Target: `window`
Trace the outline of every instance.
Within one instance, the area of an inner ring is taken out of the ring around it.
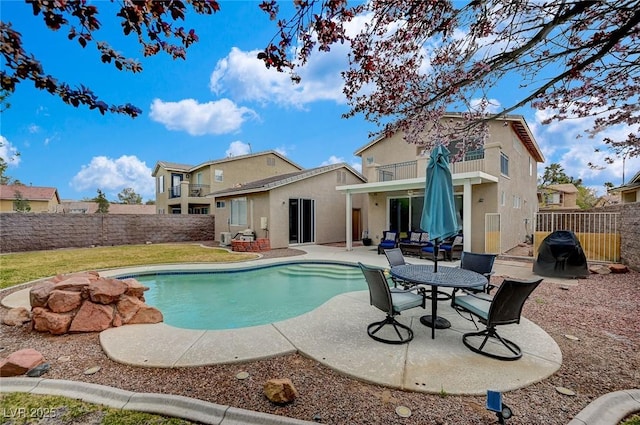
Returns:
[[[271,157],[267,157],[267,166],[274,166],[276,165],[276,161],[275,158]]]
[[[157,193],[164,193],[165,189],[165,186],[164,175],[157,177]]]
[[[203,174],[202,172],[198,172],[196,175],[195,184],[202,185],[203,181]]]
[[[214,180],[217,182],[223,182],[223,170],[216,169],[214,172]]]
[[[533,174],[533,164],[532,159],[533,158],[529,157],[529,176],[532,176]]]
[[[336,174],[337,179],[337,183],[346,183],[346,172],[344,171],[337,171]]]
[[[505,206],[506,202],[506,195],[504,191],[501,192],[501,197],[500,204],[501,206]]]
[[[231,204],[230,225],[247,225],[247,203],[246,198],[231,199]]]
[[[514,195],[513,198],[513,208],[516,209],[520,209],[521,207],[521,199],[519,195]]]
[[[374,162],[374,157],[372,156],[366,158],[366,164],[368,165],[372,165]]]
[[[226,207],[225,201],[216,201],[216,208],[220,209],[225,208],[225,205]]]
[[[509,159],[507,155],[503,152],[501,152],[500,163],[500,170],[501,174],[505,176],[509,176]]]

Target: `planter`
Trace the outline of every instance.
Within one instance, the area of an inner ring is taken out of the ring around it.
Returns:
[[[363,245],[366,246],[370,246],[372,244],[372,240],[369,238],[363,238],[362,241]]]

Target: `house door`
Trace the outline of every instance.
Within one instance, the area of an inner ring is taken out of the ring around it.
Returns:
[[[362,235],[361,211],[362,209],[352,209],[352,240],[356,241],[361,239]]]
[[[306,199],[299,198],[295,199],[289,199],[289,244],[310,243],[315,242],[315,200],[311,199]]]

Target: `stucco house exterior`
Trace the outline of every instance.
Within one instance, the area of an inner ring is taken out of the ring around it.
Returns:
[[[364,196],[356,196],[350,199],[350,208],[346,206],[347,198],[335,188],[339,185],[357,185],[365,182],[362,175],[345,163],[331,165],[291,172],[240,184],[214,192],[209,195],[215,199],[216,240],[220,240],[222,231],[234,235],[250,228],[257,238],[268,238],[271,248],[282,248],[299,244],[319,244],[345,241],[346,221],[358,222],[363,205]],[[361,228],[354,228],[352,237],[360,238]],[[344,218],[347,210],[349,216]]]
[[[572,209],[578,208],[577,201],[578,190],[574,184],[568,183],[564,184],[556,184],[548,185],[538,191],[538,199],[540,206],[540,210]]]
[[[57,213],[68,214],[92,214],[98,212],[98,203],[89,201],[71,201],[63,200],[57,208]],[[155,205],[135,204],[124,204],[110,203],[108,211],[109,214],[156,214],[156,210]]]
[[[27,202],[31,212],[40,213],[55,213],[60,202],[59,195],[56,188],[52,187],[41,187],[21,185],[0,185],[0,212],[16,212],[15,206],[15,202],[18,197]]]
[[[230,157],[206,162],[194,166],[164,161],[158,161],[151,175],[156,178],[156,199],[155,206],[157,214],[213,214],[215,206],[214,198],[206,195],[220,190],[264,178],[286,174],[302,170],[302,167],[275,151],[271,150],[262,152]]]
[[[451,164],[456,204],[459,214],[459,223],[464,235],[464,250],[476,252],[501,253],[526,240],[533,232],[533,219],[538,208],[537,195],[537,164],[545,161],[543,155],[524,118],[518,115],[508,115],[489,123],[489,135],[482,149],[467,153],[462,160]],[[426,171],[430,153],[421,146],[406,143],[399,132],[391,136],[377,139],[359,148],[354,154],[362,158],[362,173],[367,179],[366,183],[338,185],[337,190],[346,195],[347,210],[351,209],[356,195],[365,195],[362,205],[362,225],[372,239],[374,244],[378,243],[384,230],[395,230],[402,233],[418,229],[423,205]],[[346,232],[347,250],[352,246],[352,224],[348,220]],[[461,119],[460,115],[450,114],[445,119]]]
[[[622,185],[615,188],[610,189],[609,193],[615,194],[619,194],[621,198],[623,204],[633,203],[640,202],[640,172],[639,170],[628,183]]]

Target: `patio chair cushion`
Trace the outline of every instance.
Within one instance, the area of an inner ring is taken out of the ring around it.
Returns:
[[[473,295],[463,295],[455,298],[455,303],[459,306],[470,312],[480,318],[487,320],[491,299],[482,299]]]
[[[412,292],[404,291],[398,288],[390,288],[392,295],[392,301],[393,307],[395,311],[403,311],[408,309],[417,307],[422,306],[424,302],[422,297],[416,297],[416,293]]]
[[[411,232],[410,235],[409,241],[412,242],[420,242],[422,234],[421,232]]]

